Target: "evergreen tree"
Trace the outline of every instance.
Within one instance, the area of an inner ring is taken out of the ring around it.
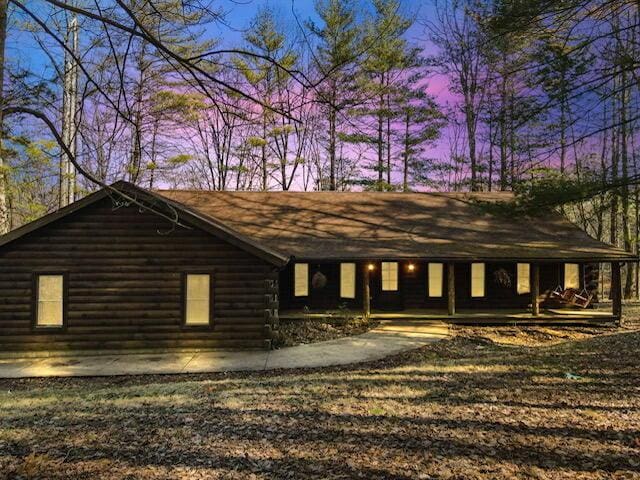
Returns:
[[[392,166],[392,124],[394,120],[394,110],[391,104],[400,84],[410,68],[414,66],[416,51],[409,47],[403,35],[413,22],[402,14],[399,0],[373,0],[374,14],[368,23],[363,42],[367,48],[358,78],[360,92],[364,103],[352,110],[352,114],[359,118],[361,125],[357,132],[353,132],[348,138],[355,143],[364,143],[374,148],[376,159],[372,168],[377,174],[377,179],[365,182],[369,187],[380,191],[392,188],[391,182]]]
[[[426,86],[423,82],[424,73],[420,72],[412,75],[402,84],[393,99],[394,109],[394,118],[397,118],[397,130],[395,135],[401,147],[402,169],[402,191],[409,191],[412,181],[420,177],[429,167],[424,151],[425,147],[432,144],[439,137],[440,129],[444,126],[445,118],[439,109],[434,99],[425,92]]]
[[[291,77],[290,72],[296,65],[298,57],[277,24],[275,13],[271,8],[262,8],[252,21],[249,29],[244,37],[247,51],[256,54],[235,57],[234,62],[250,86],[255,95],[263,105],[255,106],[257,134],[247,140],[259,149],[259,157],[261,176],[261,190],[268,190],[271,168],[268,160],[276,153],[278,159],[278,169],[281,175],[281,185],[285,190],[290,183],[287,174],[289,146],[288,138],[295,129],[290,118],[276,113],[286,103]]]
[[[318,15],[322,21],[321,26],[309,21],[308,26],[319,42],[317,53],[314,57],[316,67],[323,80],[317,91],[316,101],[327,122],[327,140],[326,149],[329,165],[329,190],[336,190],[339,184],[343,188],[344,178],[337,179],[336,171],[343,171],[337,157],[338,130],[341,116],[346,115],[346,110],[353,102],[353,82],[354,70],[357,66],[357,51],[362,29],[358,22],[351,0],[317,0],[315,6]]]

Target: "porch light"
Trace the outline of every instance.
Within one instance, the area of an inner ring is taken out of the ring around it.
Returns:
[[[409,272],[411,272],[415,271],[415,264],[411,263],[409,263],[407,267]]]
[[[369,271],[373,271],[375,269],[375,265],[373,263],[369,263],[367,267],[367,268]]]

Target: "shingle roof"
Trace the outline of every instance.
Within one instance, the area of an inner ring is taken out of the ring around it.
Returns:
[[[215,192],[176,190],[165,190],[156,192],[227,226],[240,234],[283,254],[309,260],[334,259],[385,259],[422,258],[446,260],[564,260],[568,261],[609,260],[634,260],[634,255],[594,239],[560,215],[549,212],[539,218],[511,218],[490,214],[480,208],[474,200],[501,201],[511,197],[508,193],[463,194],[459,193],[297,192]]]

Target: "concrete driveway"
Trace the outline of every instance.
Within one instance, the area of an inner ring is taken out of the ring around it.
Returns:
[[[84,355],[72,356],[52,356],[44,358],[14,358],[0,359],[0,378],[56,377],[75,376],[100,376],[221,372],[230,371],[251,371],[316,367],[351,364],[381,359],[387,356],[418,348],[448,336],[448,327],[445,323],[410,321],[382,322],[379,327],[364,334],[334,340],[267,351],[206,351],[165,353]]]

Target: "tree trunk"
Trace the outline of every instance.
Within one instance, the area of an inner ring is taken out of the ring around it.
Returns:
[[[384,96],[381,92],[379,99],[379,110],[377,116],[377,138],[378,160],[378,181],[377,190],[382,191],[382,189],[384,178],[383,174],[384,168],[384,159],[383,136],[383,116],[382,114],[384,106]],[[384,82],[384,78],[382,78],[380,85],[381,89]]]
[[[505,191],[507,188],[507,148],[506,141],[507,143],[506,114],[506,79],[503,78],[501,88],[501,99],[499,119],[500,145],[500,190]]]
[[[328,150],[330,166],[330,175],[329,190],[333,191],[337,190],[336,173],[336,115],[334,102],[331,103],[329,114],[329,141]]]
[[[624,71],[622,73],[622,86],[620,108],[620,157],[621,163],[622,185],[621,199],[622,209],[622,231],[623,235],[624,249],[629,252],[633,252],[630,224],[629,205],[628,165],[627,138],[627,117],[626,113],[628,100],[628,90],[626,86],[626,75]],[[627,263],[626,274],[624,289],[624,298],[631,298],[633,286],[633,273],[634,263]]]
[[[409,191],[408,182],[409,158],[410,138],[409,140],[410,131],[409,133],[410,121],[410,116],[408,112],[405,117],[405,137],[404,142],[403,165],[403,191],[405,192]]]
[[[618,198],[619,192],[617,188],[614,188],[611,193],[610,226],[610,238],[609,240],[612,245],[617,245],[617,227],[618,205]],[[619,148],[617,134],[617,130],[614,126],[612,129],[612,139],[611,143],[612,147],[611,166],[611,183],[615,185],[618,179]],[[616,104],[615,95],[611,98],[614,103],[612,110],[612,119],[615,118]],[[614,92],[616,87],[615,77],[614,79],[613,86]]]
[[[67,29],[65,42],[68,50],[64,51],[63,91],[62,122],[62,139],[75,159],[77,151],[77,136],[76,113],[79,105],[78,92],[78,65],[76,59],[79,55],[78,42],[78,19],[75,13],[68,12],[69,18],[67,22]],[[75,201],[75,195],[76,172],[71,159],[67,153],[63,152],[60,159],[59,186],[59,206],[63,207]]]
[[[488,183],[488,191],[490,192],[492,191],[494,159],[493,158],[493,147],[494,143],[493,136],[493,120],[492,116],[493,114],[490,110],[489,115],[488,123],[489,133],[489,142],[488,149],[489,147]]]
[[[565,174],[566,150],[566,120],[567,112],[566,89],[565,77],[564,72],[562,72],[561,83],[560,115],[560,170],[561,174]]]
[[[267,128],[266,123],[266,118],[263,112],[263,120],[262,129],[263,139],[263,143],[261,147],[261,160],[262,182],[262,190],[265,191],[267,190],[268,177],[267,176],[267,165],[266,142],[266,137],[267,139],[266,132]]]
[[[3,124],[4,94],[3,89],[5,57],[5,46],[6,34],[7,16],[8,0],[0,0],[0,235],[9,231],[9,214],[7,202],[7,176],[5,171],[4,160],[2,156]]]
[[[392,182],[391,175],[391,117],[390,113],[391,109],[390,101],[391,103],[390,95],[387,91],[387,98],[386,119],[386,139],[387,157],[386,161],[387,177],[387,182],[390,186]],[[389,80],[387,77],[387,84]],[[388,84],[387,89],[388,91]]]

